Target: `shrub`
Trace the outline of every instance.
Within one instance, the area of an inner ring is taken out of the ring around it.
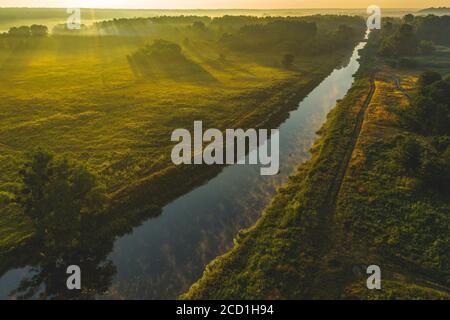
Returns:
[[[448,194],[450,187],[450,152],[448,149],[442,156],[438,156],[427,154],[425,154],[422,160],[420,172],[420,176],[422,184],[424,189],[430,189],[438,191],[444,194]]]
[[[44,37],[48,35],[48,29],[46,26],[42,25],[32,25],[30,28],[30,30],[31,36],[38,37]]]
[[[393,151],[393,161],[398,164],[403,168],[409,173],[413,173],[419,169],[421,161],[421,146],[416,139],[411,137],[407,137],[407,138],[399,141],[396,147]]]
[[[286,54],[283,56],[282,63],[283,67],[287,69],[291,68],[293,65],[295,59],[294,55],[290,54]]]
[[[437,81],[442,80],[442,76],[438,73],[434,71],[425,71],[419,76],[418,85],[418,86],[422,88],[431,84]]]
[[[85,167],[70,163],[65,159],[56,159],[51,153],[40,150],[29,155],[29,159],[20,173],[23,183],[23,188],[18,197],[18,202],[27,216],[33,221],[36,231],[36,235],[48,245],[64,248],[68,248],[76,244],[81,229],[82,219],[103,211],[106,198],[104,188],[97,183],[96,176]]]
[[[433,42],[431,41],[422,40],[419,45],[420,51],[423,55],[429,55],[433,53],[435,51],[435,47]]]
[[[400,68],[416,68],[418,65],[417,61],[412,59],[404,58],[400,58],[397,63],[397,66]]]

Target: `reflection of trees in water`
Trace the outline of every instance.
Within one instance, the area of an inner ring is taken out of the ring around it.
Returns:
[[[78,242],[76,238],[79,230],[73,234],[72,240],[80,244],[69,248],[42,246],[33,254],[38,256],[29,277],[22,280],[18,288],[9,294],[11,297],[21,299],[30,299],[34,298],[43,299],[93,299],[100,294],[105,294],[111,285],[113,277],[116,273],[116,269],[112,262],[106,259],[113,246],[113,238],[96,234],[93,229],[81,230],[82,239]],[[65,272],[70,265],[76,265],[80,267],[81,271],[81,290],[68,290],[66,283],[67,279],[70,275]]]
[[[34,274],[22,281],[18,288],[12,292],[11,296],[24,299],[37,298],[63,299],[78,298],[95,298],[96,294],[105,292],[110,285],[112,277],[116,272],[115,268],[111,262],[105,260],[112,247],[114,238],[102,226],[106,208],[106,198],[104,188],[98,184],[96,177],[86,167],[71,163],[64,159],[55,158],[51,153],[40,150],[31,154],[29,160],[20,172],[23,182],[23,188],[17,196],[17,202],[22,208],[24,214],[32,221],[35,231],[33,242],[35,251],[31,251],[32,269]],[[68,290],[66,282],[69,275],[65,272],[70,265],[78,265],[81,269],[82,290]]]

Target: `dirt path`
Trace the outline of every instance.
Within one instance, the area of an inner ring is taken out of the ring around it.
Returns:
[[[357,116],[356,123],[352,134],[351,139],[334,181],[332,185],[328,194],[326,203],[323,209],[329,213],[334,215],[336,209],[336,205],[339,193],[349,164],[354,150],[356,146],[362,127],[367,109],[373,97],[375,91],[376,85],[375,87],[374,77],[372,77],[370,86],[370,90],[363,105],[360,110]]]
[[[327,220],[329,237],[327,243],[324,247],[322,266],[322,271],[329,268],[328,263],[335,258],[335,254],[338,250],[337,246],[340,246],[339,235],[335,221],[336,209],[338,198],[343,182],[348,167],[354,150],[356,146],[364,121],[367,109],[375,93],[376,86],[373,77],[371,80],[371,87],[365,101],[358,114],[356,124],[351,139],[332,186],[328,195],[326,204],[323,209],[324,216]],[[396,262],[388,268],[401,274],[405,270],[409,270],[409,275],[413,278],[415,283],[437,290],[449,293],[450,289],[444,284],[440,283],[439,278],[431,277],[423,272],[413,263],[391,257]],[[410,103],[413,98],[401,86],[399,79],[395,78],[396,88],[403,93]],[[339,294],[340,290],[337,285],[335,288],[330,288],[330,298],[334,298],[333,294]]]
[[[403,93],[410,102],[411,102],[412,99],[410,95],[406,90],[401,87],[401,84],[399,79],[397,78],[395,78],[395,82],[397,89]]]
[[[323,206],[320,211],[321,221],[323,228],[320,232],[321,236],[320,241],[321,243],[316,246],[320,253],[320,258],[319,265],[312,288],[313,292],[312,295],[320,297],[323,299],[336,299],[342,293],[341,290],[345,283],[344,277],[333,275],[329,275],[330,268],[339,258],[339,253],[342,246],[340,229],[336,221],[336,209],[338,197],[354,150],[356,146],[364,121],[367,109],[371,102],[375,92],[376,87],[373,76],[370,81],[370,89],[357,115],[356,122],[344,156],[340,163],[333,182],[328,193]],[[316,291],[317,287],[321,289]]]

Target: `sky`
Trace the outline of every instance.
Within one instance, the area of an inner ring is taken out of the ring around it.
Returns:
[[[255,9],[310,8],[365,8],[371,5],[377,5],[383,8],[421,8],[445,6],[450,6],[450,0],[0,0],[0,7],[86,7],[109,8],[138,8],[161,9],[229,9],[235,8],[244,9],[251,8]]]

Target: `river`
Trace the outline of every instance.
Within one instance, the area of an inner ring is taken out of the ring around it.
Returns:
[[[235,165],[226,167],[219,175],[164,207],[160,216],[150,219],[127,235],[117,239],[109,258],[117,269],[107,294],[98,298],[133,299],[171,299],[188,289],[201,275],[206,265],[213,259],[229,250],[238,231],[253,225],[276,192],[276,188],[286,182],[289,176],[298,165],[309,159],[311,155],[309,151],[317,137],[316,133],[326,121],[326,116],[339,99],[343,98],[351,87],[354,80],[353,76],[359,67],[359,51],[366,43],[359,43],[345,65],[338,67],[299,103],[298,108],[291,112],[287,120],[280,125],[280,175],[272,176],[260,176],[260,165]],[[22,279],[31,272],[29,268],[10,270],[0,280],[0,299],[8,298],[10,291],[17,287]]]

